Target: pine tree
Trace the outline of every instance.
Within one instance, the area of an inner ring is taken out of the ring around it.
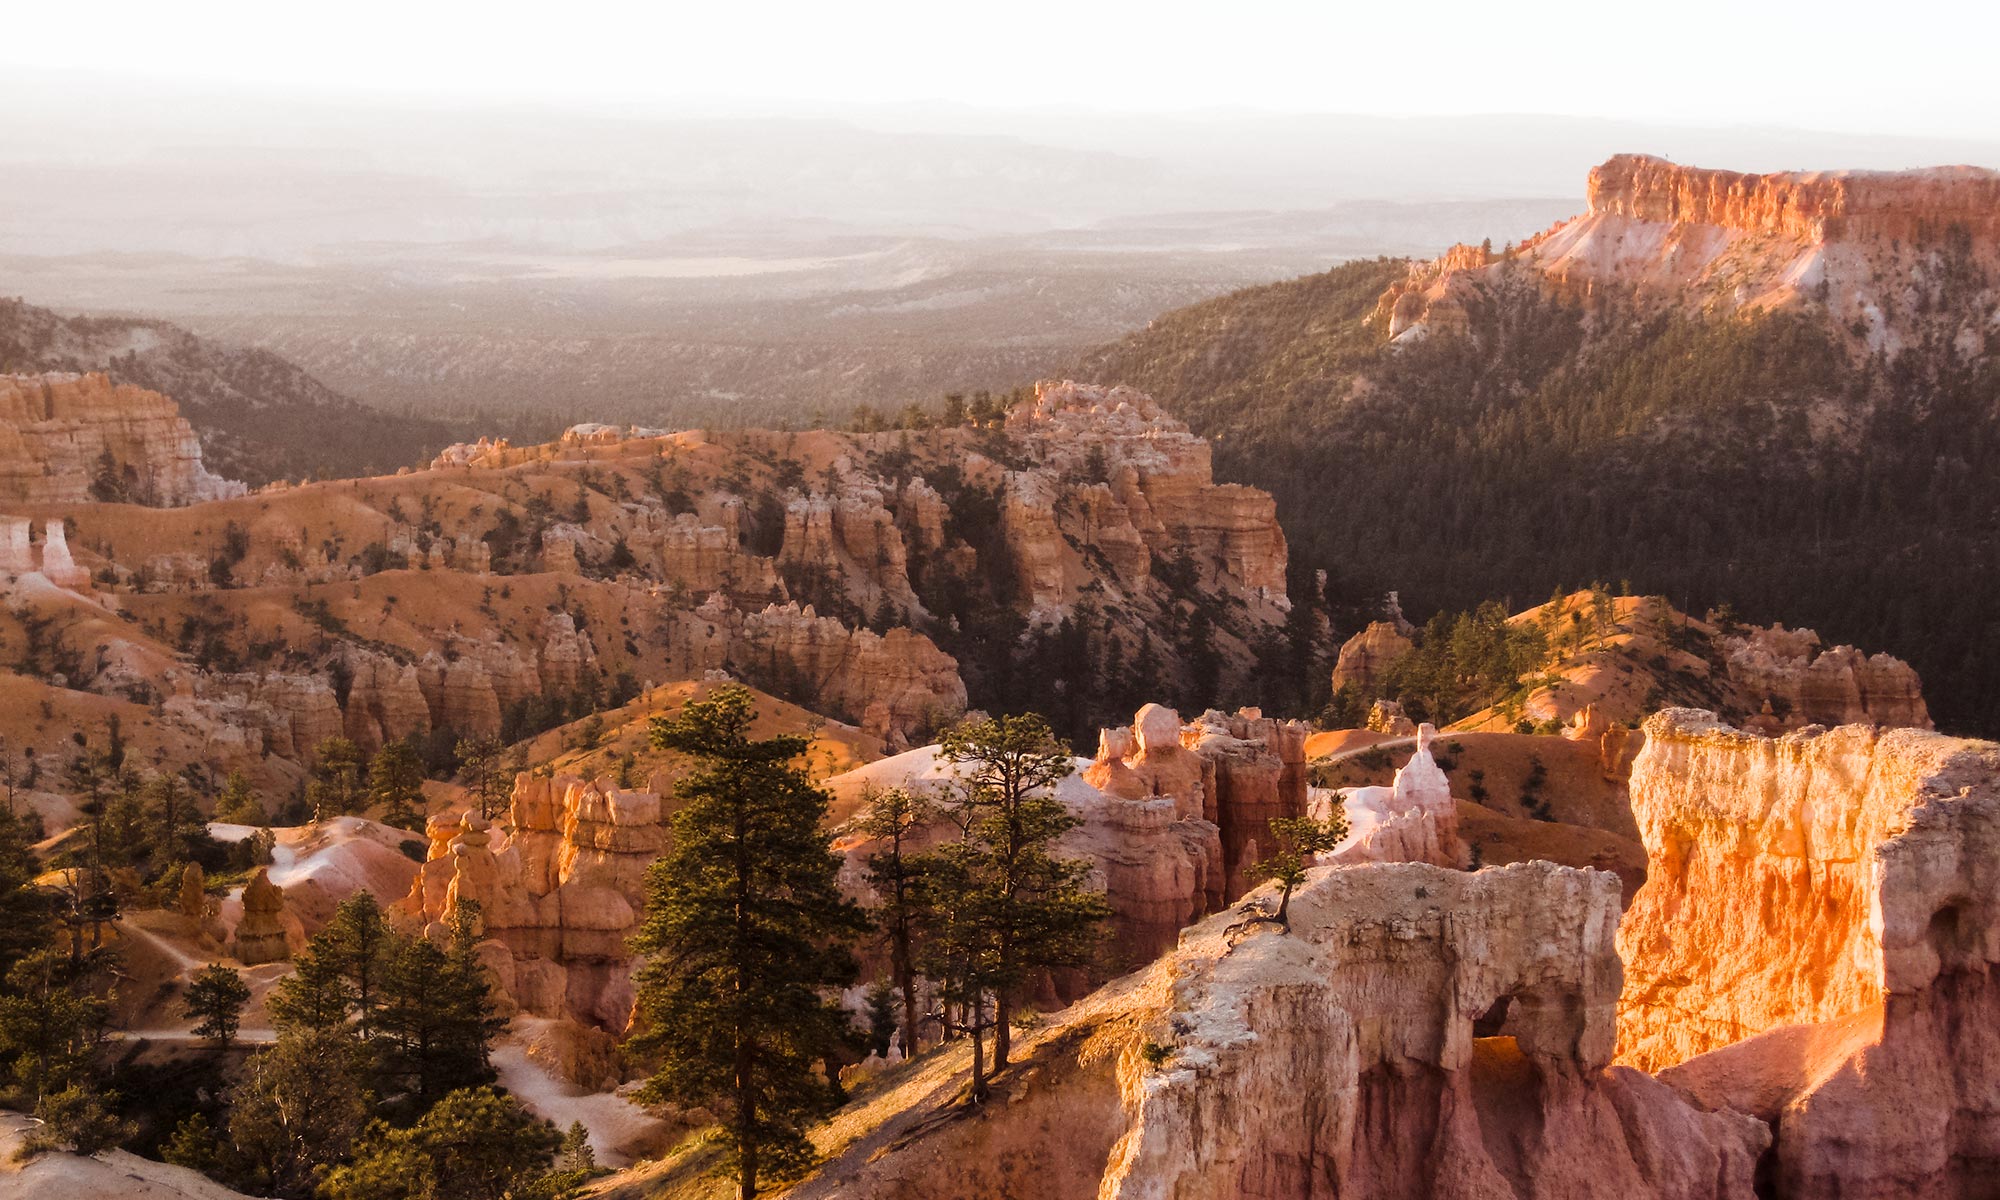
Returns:
[[[872,1054],[886,1058],[897,1028],[896,990],[887,979],[878,979],[870,985],[866,994],[866,1014],[868,1026],[867,1046]]]
[[[213,1039],[222,1048],[227,1049],[238,1029],[242,1010],[250,998],[250,990],[238,971],[220,964],[210,963],[192,977],[182,1002],[185,1016],[198,1020],[192,1031],[197,1036]]]
[[[50,941],[50,897],[33,883],[41,871],[23,821],[11,813],[0,815],[0,978],[4,978],[18,962]]]
[[[102,926],[117,916],[117,904],[109,876],[115,847],[108,828],[110,803],[118,787],[117,771],[110,755],[85,743],[67,767],[68,782],[80,813],[88,821],[79,849],[67,857],[72,868],[60,908],[60,919],[69,929],[73,968],[78,967],[85,946],[84,929],[88,926],[90,948],[102,946]]]
[[[545,1175],[563,1140],[552,1124],[529,1113],[519,1101],[485,1086],[452,1091],[409,1128],[399,1129],[378,1121],[355,1148],[354,1161],[331,1172],[320,1190],[324,1200],[498,1200],[529,1195],[531,1187]]]
[[[203,1112],[197,1111],[183,1119],[170,1137],[160,1148],[160,1157],[165,1162],[190,1169],[213,1178],[219,1178],[226,1169],[220,1143],[220,1135]]]
[[[399,938],[387,924],[373,893],[363,888],[339,903],[330,922],[311,940],[311,953],[324,957],[345,982],[348,1003],[358,1016],[358,1032],[365,1040],[371,1033],[375,1012],[380,1003],[384,965]]]
[[[964,837],[929,860],[940,881],[938,908],[950,910],[943,922],[948,968],[957,974],[958,1001],[968,1007],[974,1034],[975,1100],[980,1089],[977,1034],[988,995],[993,1002],[994,1072],[1006,1069],[1011,1042],[1010,1022],[1018,991],[1042,970],[1087,962],[1109,910],[1101,897],[1085,888],[1091,866],[1084,860],[1059,858],[1050,852],[1055,840],[1079,823],[1053,792],[1075,769],[1074,760],[1039,715],[1029,714],[965,722],[944,735],[939,758],[952,766],[958,787],[943,804]]]
[[[271,993],[267,1006],[273,1024],[281,1033],[330,1032],[345,1034],[353,1003],[351,987],[334,956],[322,952],[317,944],[311,944],[295,958],[293,972],[282,978]]]
[[[302,1200],[313,1195],[322,1168],[346,1158],[367,1121],[372,1101],[362,1083],[363,1066],[358,1046],[343,1031],[298,1029],[283,1034],[273,1046],[252,1056],[245,1065],[243,1077],[230,1094],[228,1129],[230,1142],[260,1188],[288,1200]]]
[[[1344,814],[1337,812],[1327,820],[1308,818],[1277,818],[1267,822],[1277,847],[1254,865],[1250,873],[1253,878],[1267,879],[1280,885],[1281,891],[1278,909],[1270,917],[1289,931],[1289,902],[1296,887],[1304,882],[1312,855],[1331,849],[1347,836],[1348,826]]]
[[[150,779],[143,789],[144,824],[141,835],[148,878],[155,878],[176,864],[197,859],[202,845],[213,846],[200,811],[186,780],[176,772],[161,772]]]
[[[106,951],[93,952],[77,964],[73,957],[52,946],[25,955],[8,973],[0,993],[0,1067],[30,1109],[57,1092],[90,1088],[92,1059],[104,1036],[109,1007],[91,986],[91,976]]]
[[[866,878],[881,900],[871,915],[889,948],[893,980],[902,1000],[903,1054],[913,1056],[919,1051],[919,1001],[917,983],[917,935],[928,914],[924,863],[912,850],[913,839],[936,815],[930,800],[904,789],[893,789],[871,797],[858,828],[883,844],[869,859]]]
[[[659,1063],[642,1093],[652,1100],[709,1106],[721,1114],[721,1139],[742,1200],[756,1196],[760,1179],[781,1178],[804,1167],[813,1152],[803,1124],[828,1106],[831,1091],[813,1067],[843,1039],[848,1021],[825,992],[851,983],[857,968],[846,946],[866,925],[860,911],[840,896],[837,858],[821,826],[829,801],[792,762],[808,748],[804,737],[748,738],[755,715],[748,689],[727,685],[653,725],[654,745],[696,758],[698,766],[676,786],[683,806],[673,818],[673,848],[647,871],[647,916],[632,941],[633,950],[650,958],[637,976],[640,1033],[630,1045]]]
[[[130,500],[129,489],[119,464],[108,447],[100,455],[97,461],[97,470],[89,487],[93,499],[109,503],[122,503]]]
[[[259,800],[246,776],[239,770],[228,775],[224,789],[217,802],[215,816],[218,821],[257,827],[269,824],[269,816]]]
[[[452,932],[449,949],[441,950],[423,937],[396,938],[384,959],[381,982],[382,1004],[377,1019],[380,1076],[406,1091],[417,1109],[425,1109],[446,1093],[491,1082],[496,1077],[490,1062],[490,1041],[506,1023],[495,1014],[484,970],[477,958],[473,933],[478,917],[472,904],[455,907],[450,919]]]
[[[412,740],[385,743],[370,763],[368,801],[370,807],[380,811],[382,822],[400,828],[420,831],[424,823],[422,786],[427,776],[422,758]]]
[[[510,772],[500,740],[490,735],[460,740],[455,750],[461,761],[460,778],[473,793],[480,817],[491,819],[504,808],[511,790]]]
[[[355,743],[343,736],[323,740],[315,750],[315,760],[307,787],[307,799],[312,808],[313,820],[318,822],[359,811],[365,794],[361,753]]]
[[[558,1170],[588,1174],[596,1170],[597,1164],[587,1128],[579,1121],[573,1121],[564,1134],[557,1153],[556,1166]]]

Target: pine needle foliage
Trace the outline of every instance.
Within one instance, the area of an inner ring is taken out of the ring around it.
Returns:
[[[763,1180],[793,1177],[813,1161],[805,1124],[831,1106],[834,1094],[818,1065],[844,1040],[849,1023],[831,994],[854,980],[858,968],[847,947],[867,926],[862,912],[840,894],[839,861],[822,826],[829,800],[794,763],[808,743],[795,735],[753,740],[754,703],[747,689],[727,685],[652,725],[654,746],[691,756],[699,765],[676,786],[681,807],[673,819],[673,847],[647,873],[647,913],[631,945],[649,959],[637,974],[635,1051],[657,1064],[642,1093],[648,1100],[709,1107],[722,1115],[718,1138],[743,1200],[756,1195]]]

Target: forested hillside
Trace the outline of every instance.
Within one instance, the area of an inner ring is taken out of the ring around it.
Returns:
[[[1856,355],[1822,308],[1716,315],[1663,304],[1611,286],[1565,295],[1524,272],[1495,272],[1465,309],[1468,328],[1390,344],[1376,301],[1408,264],[1378,259],[1228,296],[1170,314],[1086,360],[1078,377],[1147,389],[1216,443],[1217,475],[1271,490],[1297,557],[1326,566],[1350,593],[1399,589],[1412,611],[1468,607],[1488,596],[1527,602],[1558,586],[1602,579],[1698,608],[1728,602],[1747,619],[1786,622],[1906,657],[1922,674],[1940,727],[1956,732],[2000,733],[1999,486],[1990,467],[2000,442],[2000,366],[1993,352],[1969,353],[1944,322],[1894,357]],[[1907,319],[1914,328],[1992,285],[1963,246],[1927,278]]]

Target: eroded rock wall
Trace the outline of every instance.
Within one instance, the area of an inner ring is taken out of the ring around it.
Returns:
[[[1979,238],[2000,238],[2000,173],[1971,167],[1948,167],[1906,172],[1848,171],[1746,173],[1681,165],[1652,155],[1620,154],[1591,170],[1588,181],[1589,212],[1652,222],[1713,225],[1749,233],[1766,233],[1815,242],[1866,238],[1916,240],[1957,224]]]
[[[0,499],[35,504],[76,504],[93,500],[92,487],[108,471],[108,479],[133,502],[166,506],[181,505],[243,493],[243,485],[218,478],[205,470],[197,437],[170,398],[132,385],[114,384],[103,373],[0,376]]]
[[[1700,1090],[1705,1102],[1756,1112],[1778,1131],[1772,1179],[1777,1196],[1877,1199],[1979,1195],[2000,1172],[2000,996],[1991,969],[2000,959],[2000,746],[1907,729],[1810,729],[1770,739],[1732,729],[1695,710],[1670,710],[1651,718],[1632,782],[1633,807],[1650,855],[1648,881],[1635,898],[1620,939],[1628,981],[1620,1006],[1620,1057],[1642,1065],[1677,1064],[1668,1076]]]
[[[1965,848],[1930,849],[1931,837],[1911,841],[1949,763],[1977,744],[1923,732],[1856,726],[1798,731],[1774,739],[1739,731],[1695,710],[1670,710],[1650,718],[1630,783],[1633,813],[1649,855],[1648,881],[1637,894],[1619,937],[1629,971],[1621,1025],[1621,1058],[1653,1071],[1778,1026],[1831,1020],[1879,1003],[1889,991],[1927,983],[1925,929],[1933,913],[1902,914],[1903,898],[1888,889],[1942,852],[1958,870]],[[1984,906],[1967,917],[1967,928],[1986,928]]]
[[[1378,1200],[1648,1198],[1749,1200],[1768,1131],[1744,1115],[1701,1111],[1672,1089],[1632,1070],[1610,1066],[1620,972],[1614,944],[1620,893],[1614,876],[1533,862],[1471,874],[1414,864],[1319,869],[1293,898],[1291,932],[1232,910],[1189,930],[1173,955],[1077,1004],[1037,1037],[988,1114],[910,1131],[888,1152],[835,1160],[800,1196],[1098,1196],[1106,1200],[1286,1200],[1362,1196]],[[1061,1128],[1061,1151],[1050,1151],[1045,1131]]]

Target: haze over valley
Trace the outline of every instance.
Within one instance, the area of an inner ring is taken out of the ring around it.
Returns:
[[[1026,0],[994,13],[876,0],[857,6],[258,5],[106,3],[13,13],[0,57],[0,951],[0,1200],[1991,1200],[2000,1168],[2000,128],[1984,90],[2000,12],[1953,5],[1630,9],[1440,0],[1422,11],[1253,0],[1231,7]]]

